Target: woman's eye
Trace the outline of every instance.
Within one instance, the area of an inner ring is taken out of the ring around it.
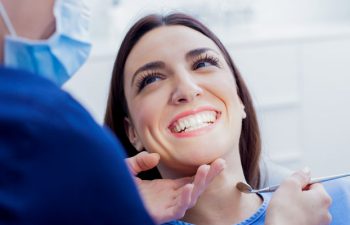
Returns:
[[[160,75],[154,74],[149,74],[151,75],[146,75],[146,76],[142,78],[138,85],[138,90],[140,91],[148,85],[149,85],[160,80],[162,80],[162,77]]]
[[[218,60],[219,62],[218,58],[206,55],[204,56],[202,56],[193,63],[193,68],[194,70],[206,67],[215,66],[219,67]]]
[[[211,66],[212,64],[208,62],[201,62],[197,63],[194,69],[198,69],[204,67]]]

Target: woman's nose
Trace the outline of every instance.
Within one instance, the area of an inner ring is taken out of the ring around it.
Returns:
[[[176,104],[187,103],[192,101],[197,97],[202,95],[203,91],[203,89],[197,84],[195,80],[190,77],[185,76],[187,77],[182,77],[177,79],[177,82],[174,83],[174,91],[172,92],[171,99],[172,104]]]

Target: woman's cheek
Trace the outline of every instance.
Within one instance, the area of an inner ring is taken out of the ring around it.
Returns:
[[[139,104],[135,112],[135,121],[139,126],[140,124],[141,129],[145,129],[143,128],[148,127],[154,126],[157,122],[156,120],[158,113],[157,104],[154,103],[156,102],[150,102],[146,101]]]

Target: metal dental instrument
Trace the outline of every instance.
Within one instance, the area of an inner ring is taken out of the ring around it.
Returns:
[[[243,182],[239,182],[236,184],[236,188],[240,191],[244,193],[255,193],[274,192],[280,185],[281,184],[258,189],[254,189],[248,184]],[[310,184],[318,183],[332,180],[350,176],[350,173],[347,173],[343,174],[330,176],[322,177],[311,179]]]

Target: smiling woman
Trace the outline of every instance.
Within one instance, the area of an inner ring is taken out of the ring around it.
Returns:
[[[238,148],[242,119],[245,114],[243,104],[238,96],[234,78],[224,58],[217,46],[209,39],[195,30],[182,26],[175,25],[157,28],[144,35],[131,51],[125,64],[125,71],[124,90],[129,112],[129,117],[126,124],[129,138],[139,151],[143,149],[160,153],[162,160],[159,167],[162,177],[177,178],[194,174],[199,165],[209,163],[214,159],[227,155],[227,160],[231,159],[235,161],[232,165],[240,165],[238,152]],[[144,70],[148,65],[161,65],[150,69]],[[178,48],[168,48],[169,42]],[[259,152],[251,149],[250,154]],[[209,138],[217,142],[207,142]],[[203,49],[203,46],[209,46],[209,48]],[[175,132],[177,126],[180,132]],[[135,73],[141,69],[143,72]],[[258,177],[255,173],[253,177]]]
[[[147,174],[148,179],[164,178],[171,179],[193,176],[200,165],[209,164],[219,158],[225,159],[227,166],[211,183],[192,209],[188,210],[182,220],[194,224],[232,224],[242,222],[249,224],[264,224],[265,214],[270,198],[270,194],[242,194],[235,188],[235,184],[240,181],[248,182],[254,189],[259,186],[260,135],[255,112],[249,92],[242,78],[227,51],[217,37],[202,24],[190,16],[179,14],[165,16],[151,15],[141,19],[130,29],[121,45],[114,67],[105,121],[108,126],[120,137],[130,157],[142,151],[159,153],[161,159],[156,171]],[[333,208],[333,211],[349,206],[349,200],[343,200]],[[340,188],[332,191],[343,194],[345,190]],[[175,221],[170,224],[184,224],[181,222]],[[335,221],[342,221],[338,216]]]
[[[197,155],[196,160],[200,160],[187,173],[192,173],[195,167],[204,162],[209,163],[211,159],[210,152],[218,157],[221,153],[210,150],[219,148],[220,140],[225,146],[229,143],[240,149],[244,173],[251,185],[258,186],[259,180],[258,162],[260,155],[260,137],[255,113],[249,93],[243,81],[224,47],[215,35],[199,22],[188,17],[173,15],[163,20],[156,16],[149,16],[135,25],[126,36],[121,46],[114,69],[113,74],[124,74],[124,76],[113,76],[105,121],[118,135],[127,147],[130,156],[139,153],[135,146],[131,144],[124,128],[125,118],[127,116],[131,128],[143,124],[146,129],[146,124],[132,121],[144,118],[149,121],[153,118],[158,121],[158,126],[150,126],[151,128],[133,138],[131,142],[135,142],[143,138],[144,145],[148,145],[151,140],[164,150],[170,145],[179,153],[175,155],[168,151],[162,158],[162,162],[169,161],[180,156],[189,160],[193,159],[193,154]],[[203,107],[212,108],[209,113],[216,109],[216,118],[223,116],[215,125],[213,136],[198,136],[196,144],[197,153],[185,149],[192,149],[189,139],[175,139],[169,127],[178,114],[193,110],[198,110]],[[249,118],[242,123],[242,130],[243,134],[238,142],[241,121],[238,116],[247,113]],[[228,115],[225,101],[217,101],[223,97],[231,109],[241,112]],[[144,175],[148,178],[154,179],[159,176],[155,170]],[[208,138],[214,138],[217,142],[208,147]],[[199,96],[200,102],[192,99],[194,95]],[[205,89],[196,83],[201,82],[205,84]],[[139,146],[149,150],[153,152],[153,148]],[[226,130],[226,135],[222,136],[222,130]],[[170,106],[163,107],[169,100]],[[235,160],[239,158],[238,151],[236,153]],[[189,104],[179,104],[183,102],[192,102]],[[187,44],[180,49],[179,47],[185,43]],[[146,134],[153,138],[145,138]],[[146,44],[142,44],[141,40],[144,40]],[[176,48],[169,48],[169,46],[176,46]],[[209,102],[205,98],[212,98]],[[238,126],[235,130],[231,126]],[[161,128],[154,131],[154,127]],[[163,128],[165,132],[158,132]],[[204,146],[197,146],[200,142]],[[136,113],[141,116],[132,116]],[[132,134],[132,129],[127,133]],[[123,109],[119,107],[121,102]],[[204,149],[210,149],[206,153]],[[161,26],[166,24],[171,26]],[[163,106],[159,105],[163,101]],[[169,135],[166,139],[164,135]],[[209,88],[208,92],[204,90]],[[152,111],[148,111],[151,107]]]

